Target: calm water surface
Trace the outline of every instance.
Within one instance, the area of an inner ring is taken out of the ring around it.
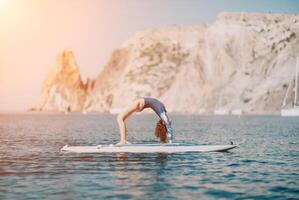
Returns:
[[[48,115],[44,114],[16,115],[2,114],[0,118],[0,199],[147,199],[283,199],[291,198],[299,199],[299,118],[284,118],[277,116],[244,116],[240,118],[231,116],[222,117],[206,116],[187,116],[171,115],[175,131],[176,142],[192,142],[202,144],[228,144],[232,141],[240,146],[229,152],[215,153],[142,154],[70,154],[62,153],[58,150],[65,144],[76,145],[85,145],[108,144],[118,142],[119,136],[115,116],[111,115]],[[156,142],[153,134],[155,122],[157,118],[153,115],[138,115],[128,120],[128,140],[133,143]]]

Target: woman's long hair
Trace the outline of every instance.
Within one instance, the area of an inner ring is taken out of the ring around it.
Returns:
[[[155,130],[155,136],[159,138],[161,143],[166,143],[167,137],[167,129],[165,125],[161,119],[157,122]]]

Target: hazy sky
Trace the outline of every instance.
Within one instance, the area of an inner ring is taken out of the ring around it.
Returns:
[[[83,77],[95,78],[103,66],[108,60],[112,51],[118,47],[135,33],[150,28],[176,24],[184,26],[213,22],[217,14],[222,11],[244,12],[299,13],[299,0],[181,0],[0,0],[0,111],[24,111],[29,107],[38,105],[42,83],[49,69],[54,65],[57,53],[68,47],[73,51]]]

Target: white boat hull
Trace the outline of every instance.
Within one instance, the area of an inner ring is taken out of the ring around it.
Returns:
[[[231,111],[232,115],[242,115],[242,110],[236,109],[238,110],[233,110]]]
[[[219,110],[214,110],[214,115],[228,115],[229,113],[229,111],[224,109],[217,109]]]
[[[62,152],[85,153],[169,153],[192,152],[217,152],[226,151],[232,149],[236,147],[236,145],[193,145],[187,144],[175,143],[173,144],[139,144],[117,145],[108,145],[86,146],[71,146],[65,145],[61,150]]]
[[[286,109],[282,109],[281,112],[281,116],[299,116],[299,107],[294,107],[296,108]]]

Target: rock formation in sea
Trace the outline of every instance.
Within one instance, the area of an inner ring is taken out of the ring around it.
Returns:
[[[86,99],[87,92],[87,88],[90,89],[90,81],[86,84],[82,83],[81,77],[77,63],[72,52],[66,49],[62,53],[58,54],[55,66],[51,70],[43,83],[41,99],[41,104],[40,109],[44,111],[60,111],[67,112],[78,111],[82,111],[84,103]]]
[[[42,110],[63,110],[69,106],[72,111],[77,110],[106,112],[124,107],[138,97],[150,96],[161,99],[165,104],[169,112],[204,114],[213,113],[214,110],[241,110],[246,113],[271,113],[279,111],[288,87],[293,85],[295,72],[296,56],[299,56],[299,15],[245,13],[220,13],[215,22],[209,25],[200,25],[187,27],[173,26],[152,29],[138,33],[113,52],[109,62],[105,65],[89,88],[81,81],[79,71],[70,52],[67,54],[72,58],[65,58],[68,62],[64,61],[64,56],[60,54],[54,75],[49,75],[44,85]],[[292,93],[287,98],[287,106],[291,106]]]

